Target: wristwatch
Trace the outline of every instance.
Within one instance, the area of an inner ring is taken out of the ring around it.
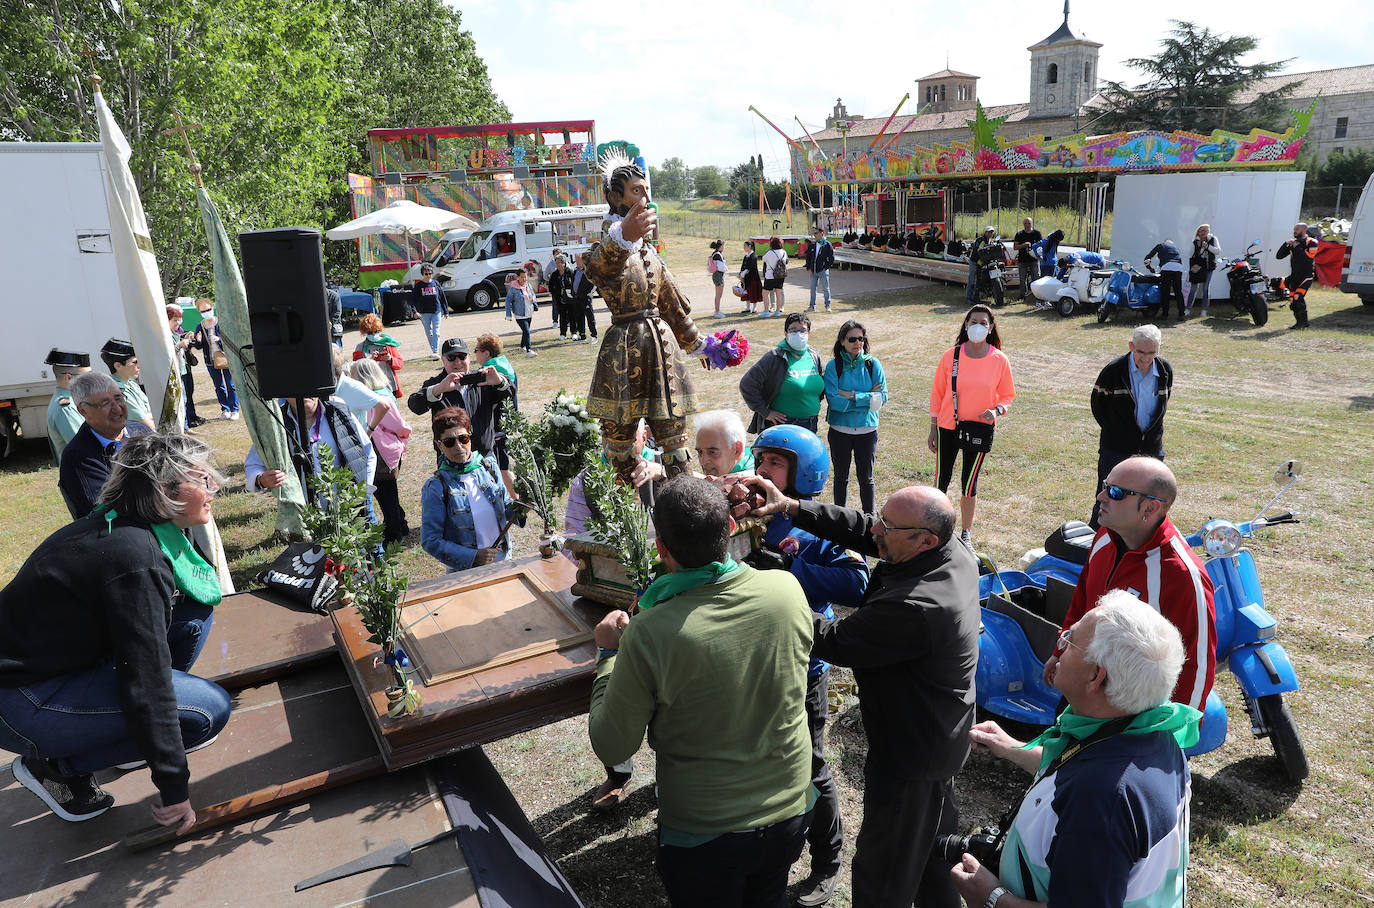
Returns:
[[[1009,891],[1004,886],[998,886],[991,891],[983,904],[982,908],[994,908],[999,899]]]

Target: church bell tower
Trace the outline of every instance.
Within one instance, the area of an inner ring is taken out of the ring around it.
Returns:
[[[1031,54],[1029,105],[1028,118],[1072,118],[1086,102],[1096,94],[1098,79],[1098,57],[1101,44],[1076,35],[1069,28],[1069,1],[1065,0],[1062,24],[1053,34],[1028,48]]]

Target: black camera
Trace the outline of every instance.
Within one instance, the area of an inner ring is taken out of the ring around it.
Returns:
[[[943,866],[949,867],[961,862],[963,853],[968,853],[977,859],[983,866],[988,867],[995,872],[1001,857],[1005,836],[997,826],[977,829],[966,835],[945,835],[937,836],[932,851],[933,856],[940,860]]]
[[[469,371],[462,374],[459,379],[460,386],[470,386],[479,384],[485,380],[486,376],[484,370],[479,369],[477,370]]]

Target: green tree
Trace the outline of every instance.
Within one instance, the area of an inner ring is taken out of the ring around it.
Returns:
[[[729,178],[729,191],[737,197],[743,209],[757,208],[759,183],[763,176],[763,167],[761,155],[756,157],[752,156],[746,161],[734,167]]]
[[[1154,56],[1128,59],[1126,65],[1142,73],[1144,80],[1132,86],[1108,80],[1101,90],[1102,99],[1093,110],[1092,132],[1099,134],[1132,129],[1188,130],[1206,135],[1219,128],[1243,133],[1254,127],[1281,128],[1288,118],[1287,100],[1300,82],[1289,82],[1268,91],[1255,92],[1256,83],[1278,73],[1290,60],[1245,64],[1241,61],[1259,48],[1258,39],[1247,36],[1228,36],[1188,22],[1173,20],[1174,26]]]
[[[1374,170],[1374,150],[1357,148],[1333,153],[1314,175],[1315,179],[1308,181],[1316,185],[1327,186],[1341,185],[1363,187]]]
[[[718,167],[707,165],[691,170],[691,176],[696,196],[700,198],[722,195],[727,191],[728,185],[724,175]]]
[[[660,168],[650,167],[651,182],[654,195],[667,199],[681,199],[687,196],[690,186],[688,176],[689,171],[684,162],[678,157],[672,157],[665,160]]]

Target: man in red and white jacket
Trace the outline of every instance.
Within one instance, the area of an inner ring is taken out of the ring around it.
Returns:
[[[1139,455],[1123,461],[1111,471],[1098,495],[1100,528],[1093,541],[1087,563],[1081,573],[1063,627],[1069,629],[1109,590],[1124,589],[1159,611],[1178,628],[1184,644],[1186,659],[1171,699],[1203,711],[1214,680],[1216,661],[1216,637],[1213,583],[1186,540],[1168,518],[1168,512],[1177,497],[1177,480],[1163,461]],[[1059,661],[1053,657],[1045,665],[1045,680],[1051,684]]]

